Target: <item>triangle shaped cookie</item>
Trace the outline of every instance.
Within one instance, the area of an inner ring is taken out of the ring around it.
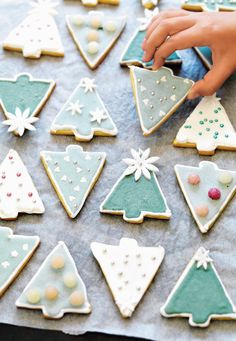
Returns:
[[[156,71],[149,70],[133,66],[130,66],[130,73],[136,105],[136,107],[140,121],[141,127],[144,135],[147,136],[151,134],[156,130],[175,112],[185,99],[193,84],[193,81],[179,77],[174,76],[172,70],[165,67],[163,67]],[[145,87],[147,91],[141,91],[141,86]]]
[[[40,240],[38,236],[31,236],[13,235],[12,229],[5,227],[0,227],[0,275],[0,296],[4,295],[3,294],[15,279],[32,256],[39,244]]]
[[[208,327],[212,319],[225,320],[232,319],[236,319],[236,309],[227,292],[214,266],[213,260],[211,258],[208,250],[206,250],[202,247],[200,247],[193,257],[174,287],[161,310],[161,314],[165,317],[184,317],[189,318],[189,325],[196,327]]]
[[[215,93],[215,95],[203,98],[188,118],[180,129],[173,144],[178,147],[186,147],[197,148],[199,155],[213,155],[216,149],[227,150],[236,150],[236,133],[223,107],[220,102],[220,98],[217,98]]]
[[[94,186],[101,172],[105,162],[106,154],[101,152],[84,152],[81,146],[71,145],[67,147],[65,152],[57,152],[45,151],[41,152],[41,159],[42,161],[48,176],[61,202],[68,214],[70,218],[74,218],[78,215],[84,204],[90,192]]]
[[[78,141],[90,141],[95,135],[104,136],[115,136],[117,133],[117,129],[108,112],[96,89],[95,79],[83,78],[64,105],[52,124],[51,129],[51,134],[68,135],[73,134]]]
[[[86,288],[77,270],[75,263],[64,242],[59,242],[52,252],[46,258],[37,272],[28,284],[16,302],[16,306],[22,308],[42,310],[44,317],[54,319],[59,319],[63,317],[65,313],[70,313],[87,314],[91,312],[91,307],[88,301],[86,290]]]
[[[176,175],[180,186],[186,200],[193,216],[201,232],[206,233],[215,222],[236,192],[236,172],[227,170],[219,169],[215,163],[207,161],[201,161],[198,167],[180,165],[176,165],[175,168]]]
[[[91,11],[86,15],[68,15],[66,18],[67,25],[70,32],[82,56],[90,68],[93,69],[97,68],[99,64],[103,61],[106,56],[116,42],[123,30],[125,26],[126,22],[126,18],[124,17],[106,16],[103,12],[95,11]]]
[[[19,136],[23,135],[26,129],[31,130],[35,130],[35,126],[31,125],[39,119],[35,117],[38,114],[49,98],[55,86],[55,82],[52,80],[36,79],[27,73],[22,73],[17,75],[14,79],[0,78],[0,104],[7,119],[7,120],[2,123],[11,127],[7,130]]]
[[[28,172],[20,157],[16,151],[10,150],[0,166],[0,219],[7,220],[13,220],[18,217],[18,213],[39,214],[44,213],[45,209],[43,204]]]
[[[10,33],[3,43],[4,50],[22,51],[24,57],[29,58],[38,58],[42,55],[64,56],[64,50],[55,20],[54,20],[53,16],[57,14],[55,8],[58,4],[49,0],[37,0],[30,2],[32,8],[25,20],[24,20],[14,29]]]
[[[156,274],[163,260],[165,252],[163,247],[139,247],[135,239],[121,238],[119,246],[110,245],[94,242],[91,245],[91,249],[95,258],[98,262],[106,279],[108,285],[111,291],[115,302],[119,309],[122,316],[126,318],[131,317],[136,307],[141,300]]]

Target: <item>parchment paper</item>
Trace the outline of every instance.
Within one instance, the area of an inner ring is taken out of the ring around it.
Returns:
[[[143,11],[139,0],[122,0],[120,7],[98,6],[99,9],[109,13],[129,15],[127,26],[121,38],[103,63],[96,71],[92,72],[83,61],[67,30],[64,18],[66,14],[87,12],[78,1],[64,1],[60,0],[59,14],[56,18],[65,48],[65,58],[43,57],[39,60],[26,60],[18,53],[0,51],[0,76],[13,77],[20,72],[30,72],[34,77],[51,78],[57,82],[57,87],[41,113],[36,132],[26,133],[22,139],[8,133],[6,127],[0,125],[0,159],[2,160],[10,148],[16,149],[20,154],[34,180],[46,208],[45,215],[21,215],[16,222],[0,222],[1,226],[10,226],[16,234],[40,235],[41,245],[33,258],[14,283],[0,300],[0,322],[38,328],[62,330],[67,333],[80,334],[89,331],[94,331],[140,337],[156,340],[195,340],[236,341],[236,322],[213,322],[209,328],[201,330],[190,328],[186,319],[165,319],[160,316],[159,310],[191,257],[200,245],[211,249],[215,264],[233,301],[236,302],[236,273],[235,246],[236,242],[235,221],[236,202],[234,199],[212,229],[207,235],[202,235],[196,225],[176,181],[173,168],[176,163],[196,166],[202,160],[215,160],[218,166],[236,170],[235,153],[219,151],[212,157],[199,157],[195,149],[173,148],[172,142],[178,130],[198,101],[186,102],[152,137],[143,137],[137,117],[130,82],[128,69],[120,67],[118,62],[121,54],[136,27],[136,17],[142,16]],[[83,148],[88,151],[105,151],[107,155],[107,163],[98,182],[77,219],[70,220],[59,201],[46,175],[39,158],[40,150],[64,151],[66,145],[75,143],[74,137],[52,136],[49,132],[51,122],[81,78],[86,76],[95,77],[102,97],[119,130],[117,138],[96,137],[89,143],[83,143]],[[154,281],[131,319],[125,320],[121,317],[114,303],[103,276],[90,250],[90,242],[95,241],[118,244],[121,237],[134,237],[142,246],[152,246],[160,244],[166,249],[166,257]],[[65,241],[74,258],[81,275],[87,287],[89,299],[93,307],[93,312],[88,316],[69,314],[59,321],[45,320],[40,312],[15,308],[15,301],[47,255],[61,239]],[[160,155],[158,178],[173,214],[171,221],[147,220],[142,225],[132,225],[124,222],[121,217],[99,214],[99,206],[125,167],[120,160],[128,156],[131,147],[144,149],[150,147],[153,155]],[[29,8],[27,0],[0,0],[0,40],[4,39],[10,30],[24,18]],[[175,69],[175,73],[196,80],[204,75],[205,70],[193,51],[189,50],[180,52],[183,59],[183,67]],[[221,91],[222,101],[234,126],[236,126],[236,76],[230,78]],[[162,0],[161,9],[179,5]],[[4,115],[0,112],[0,119],[4,120]]]

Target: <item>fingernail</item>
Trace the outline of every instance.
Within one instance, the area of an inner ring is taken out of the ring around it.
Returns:
[[[189,93],[187,97],[187,98],[191,100],[196,98],[200,96],[200,94],[196,93]]]

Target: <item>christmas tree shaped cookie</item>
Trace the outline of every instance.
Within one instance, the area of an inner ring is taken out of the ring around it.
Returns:
[[[213,96],[203,98],[181,128],[178,133],[174,142],[174,145],[178,147],[188,147],[192,148],[196,147],[200,155],[213,155],[216,149],[229,150],[236,151],[236,133],[223,107],[220,102],[220,98]]]
[[[152,9],[156,6],[157,6],[159,1],[157,0],[141,0],[142,5],[147,9]]]
[[[44,206],[42,202],[30,176],[26,168],[21,159],[16,151],[10,150],[0,166],[0,219],[7,220],[13,220],[17,218],[19,213],[37,214],[41,214],[45,212]]]
[[[141,46],[146,34],[146,30],[152,19],[159,11],[157,7],[153,10],[145,9],[145,17],[137,19],[141,24],[139,28],[135,32],[133,36],[129,42],[121,58],[120,63],[121,65],[128,66],[133,65],[142,66],[146,68],[151,68],[153,64],[153,61],[149,62],[143,62],[143,51]],[[177,52],[175,52],[166,59],[165,64],[172,64],[181,63],[182,61]]]
[[[172,216],[155,174],[159,169],[153,164],[160,158],[156,157],[149,157],[150,153],[150,149],[143,151],[140,148],[138,152],[131,148],[131,152],[133,159],[129,158],[122,160],[129,166],[118,180],[100,207],[100,212],[109,214],[122,215],[124,220],[131,223],[142,223],[145,217],[160,219],[168,219]]]
[[[208,161],[201,161],[199,167],[195,167],[179,165],[175,165],[175,170],[178,181],[192,214],[201,232],[206,233],[214,223],[232,198],[236,192],[236,172],[227,170],[219,169],[216,164]]]
[[[189,325],[196,327],[207,327],[210,323],[212,319],[224,320],[227,319],[236,319],[235,308],[214,266],[213,261],[209,256],[209,252],[202,247],[200,247],[186,268],[173,289],[164,305],[161,309],[161,314],[166,317],[185,317],[189,318]]]
[[[126,21],[126,17],[117,17],[104,15],[104,12],[95,11],[91,11],[86,15],[68,15],[66,18],[68,28],[82,56],[88,65],[91,69],[95,69],[104,59],[119,37],[125,27]]]
[[[41,158],[48,176],[61,202],[68,214],[70,218],[75,218],[82,208],[90,192],[94,186],[101,172],[105,162],[106,154],[101,152],[84,152],[81,146],[71,145],[67,147],[65,152],[55,152],[45,151],[41,152]]]
[[[193,11],[235,11],[236,9],[236,1],[234,0],[184,0],[182,4],[182,8]]]
[[[54,3],[49,0],[37,0],[31,2],[32,9],[26,19],[19,24],[8,36],[3,43],[4,50],[22,51],[24,57],[29,58],[40,58],[41,54],[47,55],[60,56],[64,56],[64,51],[57,27],[53,16],[57,14],[55,8],[58,3]]]
[[[76,140],[81,141],[90,141],[94,135],[107,136],[115,136],[117,133],[117,129],[103,103],[96,89],[96,86],[93,79],[83,78],[79,84],[56,117],[51,127],[51,134],[68,135],[74,135]]]
[[[85,285],[78,273],[75,263],[64,242],[59,242],[58,244],[45,260],[37,272],[26,287],[21,295],[16,302],[16,306],[22,308],[35,309],[42,310],[44,317],[54,319],[59,319],[63,317],[65,313],[70,313],[87,314],[91,312],[91,307],[88,301]]]
[[[52,80],[34,79],[29,73],[23,73],[17,75],[14,79],[0,78],[0,103],[7,120],[2,123],[9,126],[8,132],[14,132],[17,136],[22,136],[26,130],[35,130],[33,124],[39,119],[35,117],[40,111],[50,96],[55,86],[55,82]]]
[[[94,7],[99,4],[101,3],[102,4],[119,5],[120,1],[121,0],[81,0],[82,4],[85,6]]]
[[[147,136],[151,134],[157,129],[175,112],[185,99],[193,84],[193,81],[179,77],[174,76],[172,70],[163,67],[156,71],[149,70],[133,66],[130,66],[130,72],[134,96],[136,102],[136,106],[141,126],[144,136]]]
[[[115,302],[119,309],[122,316],[126,318],[131,317],[136,307],[141,300],[156,274],[163,260],[165,252],[164,248],[160,246],[156,247],[142,247],[138,246],[137,241],[133,239],[125,238],[121,238],[119,246],[110,245],[94,242],[90,245],[94,256],[98,262],[106,279],[108,285],[112,293]]]
[[[202,61],[206,68],[211,69],[213,63],[212,58],[212,52],[210,48],[206,46],[202,46],[200,47],[194,47],[194,49]]]
[[[12,230],[6,227],[0,227],[0,283],[0,296],[4,295],[3,294],[18,275],[34,253],[40,242],[39,237],[35,236],[27,236],[13,235]]]

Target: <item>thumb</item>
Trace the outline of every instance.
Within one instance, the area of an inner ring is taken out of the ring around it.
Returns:
[[[229,67],[229,64],[224,59],[219,62],[220,63],[215,63],[210,71],[205,75],[203,79],[195,83],[188,95],[188,99],[193,99],[200,96],[210,96],[214,94],[223,84],[227,78],[231,75],[233,71],[233,67]]]

